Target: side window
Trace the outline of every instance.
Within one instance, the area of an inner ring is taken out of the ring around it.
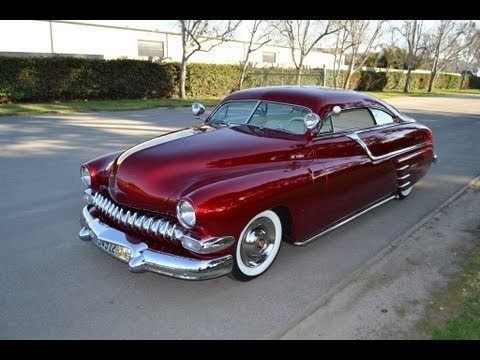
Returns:
[[[266,128],[288,132],[296,134],[304,134],[307,130],[304,124],[304,118],[310,111],[302,107],[286,104],[267,102],[261,102],[250,119],[249,124]]]
[[[338,115],[333,117],[334,130],[337,132],[352,129],[368,127],[374,126],[375,124],[374,120],[369,110],[364,108],[359,109],[345,110]]]
[[[387,124],[395,122],[394,121],[393,117],[389,114],[381,110],[377,109],[370,109],[374,117],[377,124],[378,125],[382,125]]]

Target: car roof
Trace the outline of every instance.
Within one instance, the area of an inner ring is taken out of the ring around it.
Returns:
[[[224,101],[237,100],[258,100],[273,101],[306,107],[321,116],[331,111],[333,107],[337,105],[344,109],[346,108],[374,106],[385,108],[383,102],[369,95],[357,91],[347,90],[333,89],[315,86],[274,86],[270,87],[261,87],[242,90],[232,93],[225,98]]]

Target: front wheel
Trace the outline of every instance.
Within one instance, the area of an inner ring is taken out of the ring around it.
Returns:
[[[236,279],[242,281],[249,281],[262,274],[269,268],[275,259],[279,251],[282,237],[282,227],[280,218],[275,212],[268,210],[260,213],[253,218],[246,226],[242,232],[236,246],[233,269],[231,275]]]

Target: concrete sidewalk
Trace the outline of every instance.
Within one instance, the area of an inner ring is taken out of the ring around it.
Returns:
[[[355,278],[344,288],[332,296],[325,304],[284,334],[283,339],[422,339],[425,335],[416,324],[422,317],[426,308],[429,304],[433,292],[444,287],[453,274],[459,271],[464,260],[477,245],[478,235],[464,230],[480,227],[480,181],[476,179],[450,203],[439,208],[429,220],[421,224],[419,228],[393,245],[392,250],[380,258]]]

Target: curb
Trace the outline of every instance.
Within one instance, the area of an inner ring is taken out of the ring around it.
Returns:
[[[467,184],[448,198],[408,230],[378,252],[369,260],[326,293],[325,295],[320,297],[318,302],[307,308],[298,320],[293,321],[288,325],[286,330],[279,331],[268,337],[271,339],[279,339],[283,336],[290,330],[299,324],[311,315],[321,307],[327,304],[332,300],[334,296],[345,288],[351,283],[358,279],[362,274],[379,261],[409,239],[413,233],[414,233],[437,215],[441,211],[465,193],[469,189],[473,186],[480,186],[475,184],[480,181],[480,176],[477,176]]]

